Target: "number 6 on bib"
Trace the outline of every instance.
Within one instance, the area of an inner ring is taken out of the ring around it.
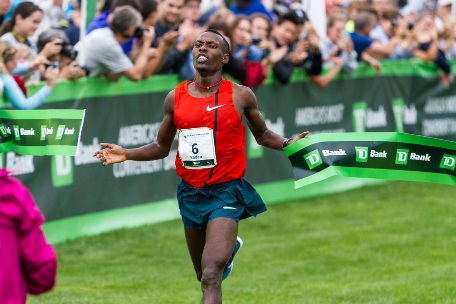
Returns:
[[[178,137],[179,142],[178,147],[179,156],[185,168],[192,169],[213,168],[216,164],[216,158],[213,134],[213,130],[204,126],[203,128],[196,128],[179,130]]]

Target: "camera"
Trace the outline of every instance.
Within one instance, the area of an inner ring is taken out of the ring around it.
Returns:
[[[256,45],[260,43],[262,40],[259,36],[252,36],[252,44]]]
[[[57,44],[62,46],[62,50],[61,50],[60,54],[65,56],[73,60],[77,57],[78,52],[75,50],[74,50],[72,45],[64,40],[62,41],[64,42]]]
[[[337,57],[341,56],[343,51],[340,49],[338,49],[334,55],[336,57]]]
[[[137,38],[141,38],[143,36],[144,32],[144,31],[148,31],[149,30],[148,28],[144,28],[140,26],[138,26],[137,28],[136,26],[134,33],[133,32],[133,37]]]
[[[47,64],[45,64],[45,68],[48,69],[50,67],[54,67],[52,68],[58,69],[59,67],[59,63],[56,61],[54,61]]]
[[[412,30],[414,26],[414,23],[410,22],[408,24],[408,30]]]

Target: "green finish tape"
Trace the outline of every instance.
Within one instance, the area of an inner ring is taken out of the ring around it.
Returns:
[[[284,149],[293,167],[296,189],[334,176],[365,178],[375,178],[391,180],[398,180],[439,183],[452,185],[456,185],[456,175],[454,170],[456,166],[456,143],[444,140],[409,134],[390,132],[371,132],[367,133],[318,134],[301,140]]]
[[[64,155],[75,156],[77,153],[77,149],[82,129],[85,114],[85,110],[0,110],[0,152],[5,152],[14,151],[19,154],[40,156],[45,155]]]

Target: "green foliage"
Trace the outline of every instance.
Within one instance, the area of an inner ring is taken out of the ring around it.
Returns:
[[[224,303],[443,303],[454,303],[456,298],[455,268],[456,230],[454,194],[456,187],[434,184],[392,182],[387,184],[355,190],[339,194],[268,206],[269,210],[257,218],[241,221],[239,235],[244,239],[244,248],[236,255],[234,271],[223,284]],[[39,297],[30,297],[29,303],[200,303],[200,284],[195,278],[183,235],[182,223],[178,220],[139,228],[119,231],[56,245],[60,263],[58,283],[54,291]]]

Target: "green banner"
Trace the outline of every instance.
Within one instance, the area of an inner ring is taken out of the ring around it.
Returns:
[[[0,152],[5,152],[14,151],[19,154],[40,156],[47,155],[59,155],[76,156],[85,114],[85,110],[50,110],[0,110]]]
[[[309,136],[285,148],[286,153],[293,167],[295,179],[295,188],[302,187],[336,175],[347,177],[374,178],[438,183],[456,185],[455,169],[456,163],[456,142],[403,133],[385,132],[370,132],[366,133],[322,134]]]

